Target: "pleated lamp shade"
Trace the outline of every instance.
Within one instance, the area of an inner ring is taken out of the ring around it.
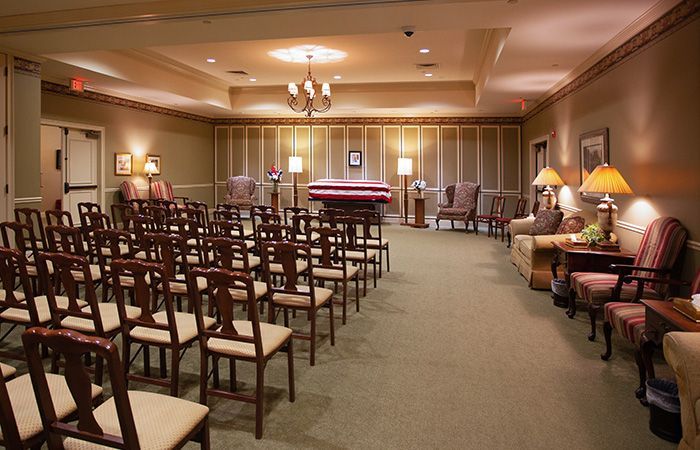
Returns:
[[[544,167],[533,181],[531,185],[540,186],[562,186],[565,184],[564,182],[556,171],[556,170],[550,167]]]
[[[590,175],[578,189],[579,192],[616,194],[633,194],[633,191],[616,168],[607,164],[603,164],[596,167]]]

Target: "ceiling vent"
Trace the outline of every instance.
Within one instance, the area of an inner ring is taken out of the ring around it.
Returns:
[[[427,63],[423,64],[415,64],[416,69],[420,71],[429,71],[436,70],[440,67],[438,63]]]
[[[225,72],[236,75],[244,76],[248,76],[249,74],[249,73],[243,70],[230,70]]]

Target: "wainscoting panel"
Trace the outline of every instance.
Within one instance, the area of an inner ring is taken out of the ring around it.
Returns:
[[[477,124],[448,121],[444,124],[426,119],[426,124],[421,124],[421,120],[411,120],[406,124],[394,119],[381,122],[343,124],[340,118],[337,123],[284,124],[267,121],[250,122],[240,125],[216,126],[215,131],[215,171],[214,175],[216,200],[221,201],[226,191],[225,182],[229,176],[246,174],[261,182],[257,199],[262,203],[269,203],[272,186],[265,173],[273,163],[285,171],[280,191],[281,208],[292,204],[292,176],[287,172],[289,156],[295,155],[303,157],[303,171],[298,177],[300,206],[309,205],[306,184],[312,180],[324,178],[377,179],[385,181],[392,186],[393,201],[383,209],[388,216],[398,217],[402,208],[401,179],[396,173],[397,159],[401,156],[413,159],[413,175],[408,177],[408,182],[418,178],[426,180],[428,188],[425,193],[427,218],[434,217],[447,185],[463,181],[472,181],[482,184],[481,211],[488,210],[492,197],[501,193],[507,196],[506,205],[507,216],[514,209],[520,186],[520,127],[516,124]],[[362,152],[362,167],[348,167],[348,154],[350,150]],[[409,191],[409,214],[413,214],[415,191]],[[311,208],[318,208],[321,204],[312,204]]]

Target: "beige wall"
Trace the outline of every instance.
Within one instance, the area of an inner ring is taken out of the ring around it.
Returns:
[[[560,190],[559,199],[562,204],[593,211],[594,205],[582,202],[577,191],[579,184],[579,135],[585,132],[607,127],[610,135],[610,158],[634,190],[635,196],[617,196],[620,225],[618,229],[624,247],[636,248],[641,236],[640,231],[631,231],[637,227],[644,227],[656,216],[672,216],[678,218],[689,230],[691,239],[695,241],[688,252],[685,276],[689,278],[700,265],[700,211],[700,107],[700,20],[695,21],[632,57],[583,89],[548,108],[523,124],[523,191],[528,192],[530,179],[528,142],[556,130],[557,136],[549,140],[550,165],[557,169],[567,185]]]
[[[40,185],[40,125],[41,111],[40,80],[39,76],[16,70],[13,74],[13,83],[12,88],[13,104],[15,163],[15,199],[17,207],[39,207],[41,202],[29,201],[41,196]]]
[[[146,154],[161,154],[161,176],[154,176],[154,180],[162,179],[170,181],[174,187],[175,195],[181,195],[212,204],[214,199],[212,179],[213,167],[213,128],[211,124],[154,113],[44,92],[41,96],[41,118],[99,126],[105,128],[105,154],[104,161],[107,209],[111,203],[120,201],[119,184],[125,180],[131,180],[143,189],[140,194],[147,197],[147,180],[143,172]],[[133,153],[133,177],[114,176],[114,154],[123,153]]]
[[[215,127],[217,200],[223,199],[226,192],[226,177],[237,175],[249,175],[261,183],[258,195],[260,201],[269,202],[271,187],[265,173],[274,162],[286,172],[288,157],[294,154],[303,157],[304,172],[299,175],[299,190],[300,204],[306,207],[308,194],[306,184],[311,180],[326,178],[377,179],[392,184],[393,200],[386,208],[386,215],[398,216],[401,209],[400,178],[396,173],[397,157],[412,157],[414,174],[408,180],[425,179],[428,186],[426,193],[426,216],[434,216],[446,185],[460,181],[473,181],[481,183],[485,208],[490,208],[490,198],[502,191],[507,197],[507,213],[511,214],[520,193],[520,125],[488,125],[454,124],[420,124],[420,120],[403,123],[399,120],[388,121],[384,124],[354,122],[350,125],[339,119],[336,124],[280,125],[276,124],[219,126]],[[290,206],[292,201],[291,175],[286,174],[281,185],[281,206]],[[347,166],[348,154],[350,150],[362,152],[362,167]],[[409,201],[409,213],[413,213],[413,202]]]

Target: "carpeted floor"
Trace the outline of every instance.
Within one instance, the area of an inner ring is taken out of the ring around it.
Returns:
[[[638,377],[631,347],[616,338],[613,357],[607,364],[598,358],[603,348],[602,336],[593,344],[586,339],[588,323],[585,311],[574,320],[567,319],[563,310],[553,306],[547,292],[530,290],[509,261],[509,250],[499,241],[457,231],[415,230],[388,224],[383,230],[391,242],[391,273],[385,273],[376,289],[370,288],[358,314],[351,304],[347,326],[337,321],[335,348],[329,345],[327,318],[319,319],[320,341],[315,368],[308,365],[308,343],[296,341],[296,403],[287,402],[286,357],[281,353],[266,367],[266,405],[264,439],[254,440],[254,406],[223,399],[210,400],[211,439],[213,448],[553,448],[597,449],[606,448],[673,448],[648,430],[648,411],[633,397]],[[182,396],[195,401],[198,396],[199,351],[196,347],[187,352],[182,367]],[[254,377],[251,364],[238,363],[238,377],[243,389],[251,387]],[[130,388],[165,391],[133,383]],[[659,359],[659,373],[670,375]],[[296,325],[305,325],[305,320],[298,316]]]

